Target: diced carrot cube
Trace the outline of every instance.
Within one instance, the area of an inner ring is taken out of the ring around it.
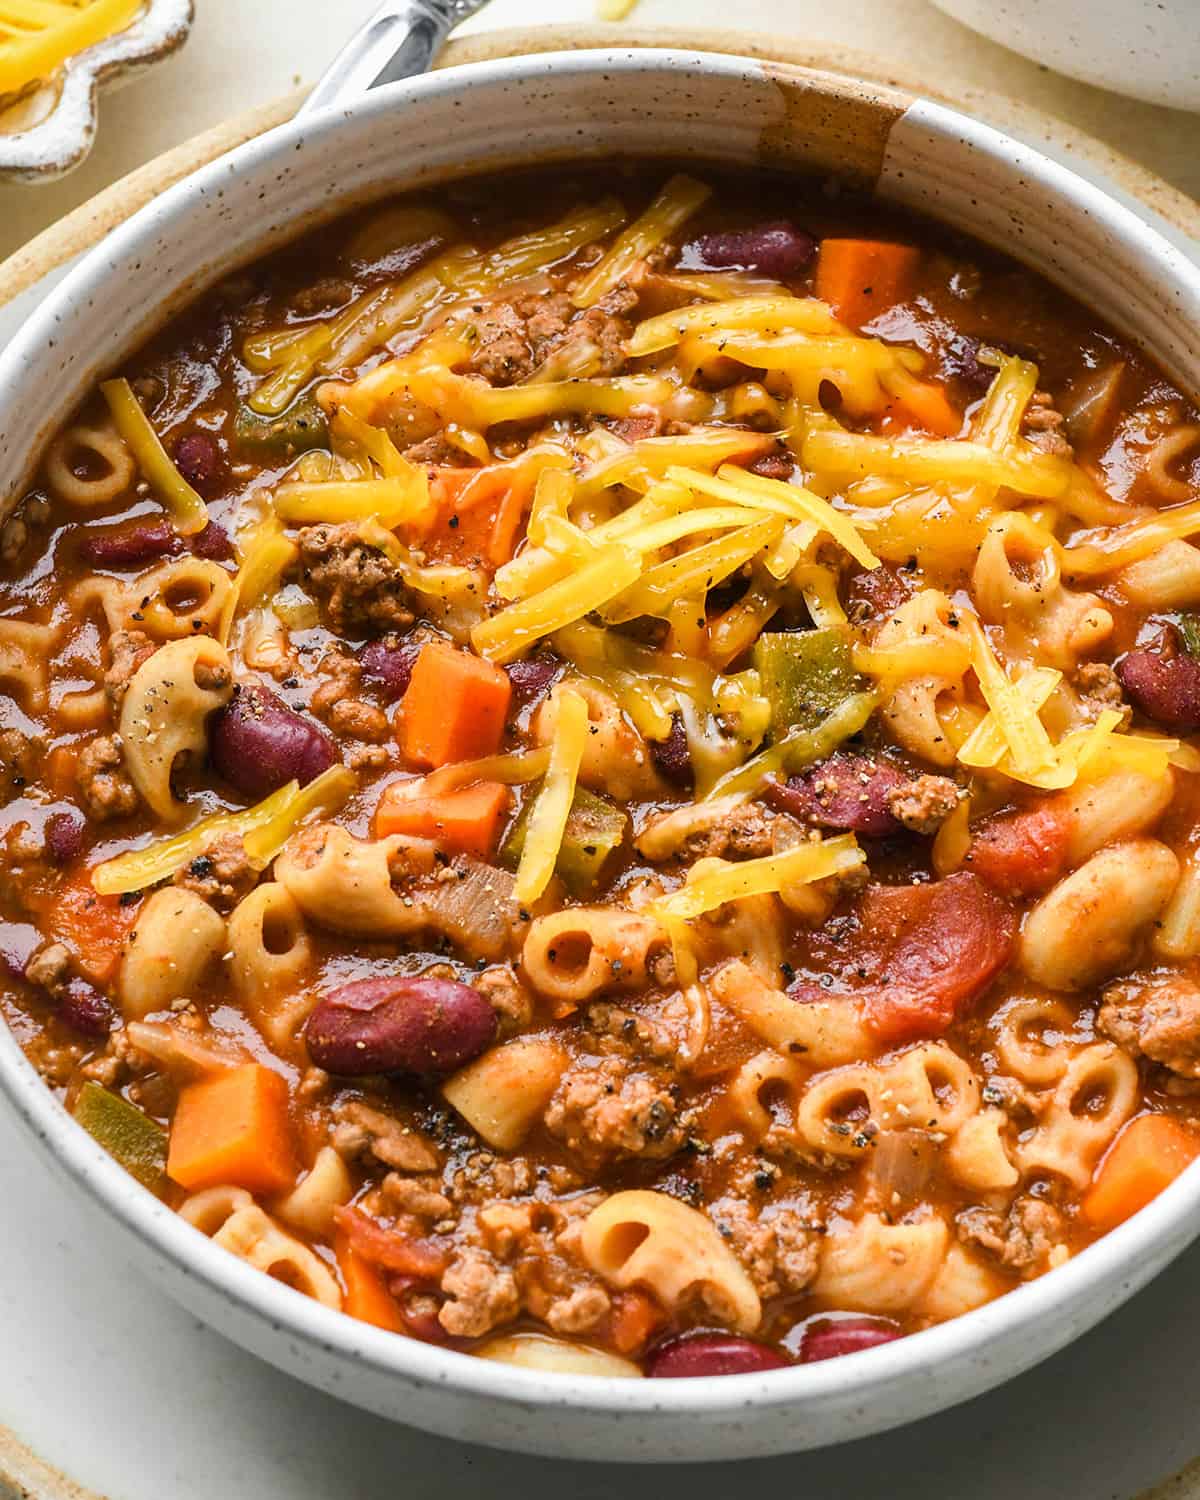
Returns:
[[[411,763],[428,769],[494,754],[502,741],[511,695],[511,683],[506,673],[498,666],[441,642],[432,642],[423,647],[415,663],[399,719],[400,748]]]
[[[821,241],[815,279],[816,295],[831,306],[840,319],[854,328],[860,328],[880,313],[902,301],[909,295],[921,252],[915,247],[880,241],[828,238]]]
[[[429,797],[405,796],[403,783],[394,783],[385,790],[375,814],[373,829],[377,838],[400,834],[433,840],[449,851],[471,854],[484,860],[494,854],[501,820],[508,806],[509,794],[507,787],[499,783],[483,782],[475,785]]]
[[[170,1135],[167,1174],[190,1192],[229,1183],[268,1196],[288,1189],[298,1175],[288,1110],[289,1092],[285,1078],[259,1064],[245,1064],[181,1089]]]
[[[1147,1205],[1200,1155],[1200,1136],[1179,1122],[1166,1116],[1145,1114],[1137,1117],[1124,1126],[1104,1157],[1090,1187],[1081,1204],[1082,1218],[1095,1227],[1108,1231]]]

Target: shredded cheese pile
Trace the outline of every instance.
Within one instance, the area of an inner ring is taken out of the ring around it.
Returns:
[[[143,0],[0,0],[0,95],[13,95],[54,74],[69,58],[127,27],[142,8]]]
[[[786,763],[787,744],[765,744],[770,712],[756,671],[726,672],[786,604],[801,600],[815,626],[851,631],[838,593],[841,568],[921,559],[936,571],[969,572],[993,523],[1007,516],[1037,540],[1065,581],[1098,577],[1200,527],[1200,503],[1152,514],[1110,500],[1069,455],[1042,451],[1021,434],[1039,374],[1031,362],[997,354],[991,388],[963,431],[936,437],[908,429],[863,433],[847,423],[895,411],[954,413],[924,375],[924,355],[850,330],[825,303],[744,272],[652,273],[692,301],[639,322],[624,346],[633,371],[609,376],[586,339],[520,383],[498,388],[466,372],[481,301],[545,285],[546,270],[592,243],[608,245],[570,289],[575,308],[590,309],[619,284],[645,275],[656,247],[677,236],[710,193],[705,184],[678,174],[636,219],[613,198],[486,251],[458,241],[447,215],[418,205],[391,210],[386,233],[442,245],[416,272],[362,294],[336,315],[252,336],[242,357],[262,378],[249,404],[264,417],[281,412],[316,375],[339,373],[317,391],[331,419],[331,454],[307,454],[282,478],[238,534],[239,575],[224,625],[226,637],[237,614],[268,607],[296,553],[289,529],[314,522],[353,523],[482,657],[507,664],[547,641],[581,680],[604,687],[647,738],[663,739],[680,716],[697,773],[697,795],[747,794]],[[830,717],[851,734],[906,680],[957,673],[967,686],[949,738],[964,770],[1052,789],[1117,762],[1165,771],[1189,756],[1174,740],[1124,734],[1109,716],[1054,737],[1043,718],[1065,690],[1060,671],[1040,664],[1002,628],[986,627],[964,600],[958,641],[913,639],[885,648],[857,639],[853,662],[868,682]],[[409,436],[438,431],[479,470],[457,493],[458,516],[505,496],[514,537],[527,514],[524,542],[493,555],[494,579],[465,567],[426,567],[419,549],[440,505],[427,471],[400,456]],[[491,432],[513,422],[544,424],[538,443],[515,458],[497,459]],[[559,745],[544,791],[546,829],[558,827],[571,756]],[[736,398],[694,379],[713,360],[745,367]],[[668,431],[625,441],[603,422],[653,412]],[[645,616],[665,622],[666,640],[656,649],[634,643],[617,628]],[[787,482],[750,471],[782,441],[796,470]],[[710,594],[736,575],[747,580],[737,603],[714,615]],[[535,839],[524,890],[541,880],[551,847]],[[1053,535],[1060,518],[1075,523],[1077,539],[1064,546]],[[186,516],[186,496],[164,482],[164,499]],[[843,421],[828,412],[831,386]]]

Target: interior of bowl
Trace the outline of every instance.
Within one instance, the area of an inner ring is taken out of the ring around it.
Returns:
[[[0,356],[0,484],[9,498],[19,495],[48,436],[65,421],[95,376],[114,368],[164,317],[223,275],[347,207],[387,193],[517,164],[638,156],[839,172],[1012,252],[1098,307],[1191,391],[1200,390],[1200,274],[1121,207],[1035,153],[949,111],[875,86],[752,61],[685,53],[619,50],[497,62],[392,86],[352,108],[300,121],[243,147],[170,190],[92,252]],[[486,1364],[381,1333],[315,1305],[215,1249],[123,1174],[59,1109],[8,1034],[0,1035],[0,1084],[59,1163],[143,1242],[178,1291],[234,1337],[377,1410],[395,1410],[396,1396],[369,1386],[374,1375],[401,1379],[421,1425],[463,1432],[448,1393],[486,1398],[491,1409],[473,1412],[469,1435],[486,1442],[611,1457],[611,1418],[645,1417],[636,1457],[696,1457],[785,1450],[860,1435],[966,1398],[1061,1346],[1141,1284],[1186,1243],[1200,1192],[1193,1170],[1149,1209],[1059,1271],[956,1321],[870,1353],[771,1375],[631,1384],[563,1376],[550,1387],[543,1376]],[[561,1435],[531,1435],[547,1410],[561,1418]],[[569,1425],[571,1412],[604,1420],[587,1430]]]

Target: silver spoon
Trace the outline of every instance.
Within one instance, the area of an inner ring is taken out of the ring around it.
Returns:
[[[322,108],[344,104],[376,86],[421,74],[427,71],[450,31],[481,9],[489,0],[386,0],[350,40],[322,76],[298,113],[307,114]]]

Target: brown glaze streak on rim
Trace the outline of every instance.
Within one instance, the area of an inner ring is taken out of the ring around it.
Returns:
[[[870,54],[839,46],[809,50],[766,33],[678,28],[629,28],[619,24],[584,26],[553,25],[505,29],[450,42],[437,63],[438,68],[518,55],[569,49],[675,47],[723,55],[739,55],[781,65],[782,87],[791,98],[797,85],[791,69],[806,70],[808,79],[820,79],[842,101],[830,113],[823,143],[826,149],[853,142],[867,179],[877,178],[883,151],[876,148],[912,95],[921,95],[986,118],[988,122],[1046,143],[1068,138],[1082,148],[1082,157],[1107,171],[1117,183],[1186,234],[1200,240],[1200,211],[1194,201],[1143,167],[1080,130],[1007,96],[964,88],[958,95],[896,70]],[[0,306],[31,287],[55,268],[87,250],[161,192],[213,159],[291,118],[309,91],[301,87],[273,102],[228,120],[126,175],[30,241],[0,264]],[[772,150],[779,138],[768,133],[764,149]]]
[[[778,90],[784,113],[780,124],[766,127],[760,136],[759,153],[763,166],[792,165],[799,159],[820,170],[835,171],[862,186],[873,187],[881,174],[891,129],[915,100],[912,95],[825,71],[762,59],[767,75]]]

